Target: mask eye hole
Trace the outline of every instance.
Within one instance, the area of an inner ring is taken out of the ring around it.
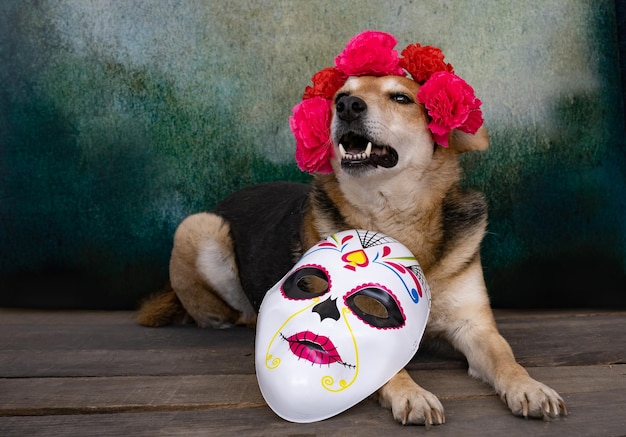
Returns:
[[[320,294],[325,293],[328,289],[328,281],[324,278],[314,275],[306,275],[299,279],[296,285],[301,291],[308,293],[316,294]]]
[[[373,316],[377,318],[387,319],[389,316],[388,312],[384,305],[379,301],[369,296],[363,294],[359,294],[354,297],[353,302],[354,306],[358,309],[365,314]]]
[[[319,266],[304,266],[294,272],[285,279],[282,286],[282,293],[286,298],[299,300],[306,299],[311,299],[325,294],[330,289],[330,281],[328,273]]]
[[[402,309],[399,303],[391,291],[377,284],[366,284],[354,290],[346,295],[345,299],[345,303],[359,319],[373,327],[381,329],[399,328],[403,326],[405,322],[405,317]]]

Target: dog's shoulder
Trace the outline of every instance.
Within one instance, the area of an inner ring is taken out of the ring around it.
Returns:
[[[484,227],[486,223],[488,210],[486,200],[483,193],[476,191],[462,188],[457,185],[451,188],[447,193],[442,202],[443,226],[445,238],[452,240],[472,229]]]
[[[447,193],[442,202],[442,237],[439,250],[439,258],[442,259],[453,253],[457,254],[454,259],[465,259],[469,262],[477,256],[480,248],[480,244],[486,231],[488,211],[487,202],[483,193],[462,188],[455,184]]]

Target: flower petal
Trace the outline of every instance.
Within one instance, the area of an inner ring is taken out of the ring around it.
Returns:
[[[481,101],[475,97],[473,89],[462,79],[454,74],[447,71],[435,72],[422,86],[417,95],[418,101],[424,105],[431,119],[429,126],[437,143],[443,146],[447,146],[447,137],[454,128],[474,135],[483,123],[482,113],[480,109]]]
[[[330,159],[334,155],[332,143],[330,139],[331,100],[320,97],[314,97],[303,101],[294,106],[289,122],[293,134],[296,140],[296,150],[295,157],[299,168],[310,173],[332,173]]]
[[[392,35],[384,32],[374,31],[366,31],[357,35],[350,40],[343,51],[335,58],[335,65],[337,69],[347,76],[353,76],[372,75],[376,76],[395,75],[405,76],[404,72],[399,65],[399,59],[397,51],[393,49],[397,42],[396,38]]]

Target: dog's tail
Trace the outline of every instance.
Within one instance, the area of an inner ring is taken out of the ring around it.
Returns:
[[[148,297],[141,302],[136,319],[139,324],[150,327],[156,327],[174,324],[184,324],[189,323],[193,320],[186,311],[177,296],[169,281],[166,286],[160,291]]]

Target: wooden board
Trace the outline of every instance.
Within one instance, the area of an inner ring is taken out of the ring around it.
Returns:
[[[525,420],[512,416],[500,401],[494,396],[465,399],[452,399],[445,402],[447,424],[428,430],[423,427],[403,427],[393,421],[389,412],[379,407],[375,400],[369,398],[348,411],[325,421],[309,424],[293,424],[278,418],[266,407],[203,409],[186,408],[182,410],[128,412],[124,413],[108,412],[99,414],[95,411],[91,414],[0,417],[0,434],[7,437],[28,436],[64,437],[73,436],[95,437],[108,436],[252,436],[378,436],[385,435],[402,436],[406,435],[469,436],[504,436],[510,437],[547,436],[586,436],[595,437],[624,435],[626,431],[626,393],[623,389],[570,395],[567,400],[574,408],[569,417],[548,422],[537,420]]]
[[[263,407],[264,403],[254,375],[193,375],[177,376],[61,378],[8,378],[0,380],[0,416],[23,415],[33,416],[37,415],[79,413],[97,411],[108,412],[168,410]],[[570,394],[588,393],[597,391],[626,390],[626,378],[619,378],[626,374],[626,365],[612,366],[591,366],[552,368],[532,368],[530,372],[532,376],[549,384],[566,398]],[[425,388],[437,395],[442,401],[496,396],[492,388],[469,376],[463,370],[430,370],[409,372]],[[88,394],[98,394],[89,398]]]
[[[147,328],[134,324],[132,312],[38,312],[7,310],[0,309],[0,345],[0,375],[7,377],[48,376],[92,376],[171,375],[198,372],[205,374],[233,373],[233,362],[237,363],[236,373],[253,373],[254,331],[246,328],[237,328],[222,330],[199,329],[191,325],[160,328]],[[626,363],[626,347],[615,347],[626,344],[626,317],[620,312],[567,312],[562,316],[527,313],[498,311],[497,315],[500,329],[513,348],[520,363],[527,367],[538,366]],[[419,351],[407,368],[414,369],[466,368],[466,362],[461,358]]]
[[[486,435],[529,436],[626,436],[626,311],[570,311],[548,312],[496,311],[496,317],[500,328],[532,376],[548,384],[561,393],[571,414],[565,418],[549,422],[519,419],[511,415],[490,387],[468,376],[464,359],[421,351],[408,367],[413,377],[423,386],[439,396],[446,410],[447,424],[428,431],[421,427],[400,427],[372,397],[336,417],[314,424],[292,424],[279,418],[265,405],[256,382],[253,359],[254,332],[248,329],[208,330],[185,326],[151,329],[136,325],[130,312],[43,312],[0,309],[0,436],[79,436],[130,435],[136,436],[247,435],[309,436],[320,435],[412,435],[428,432],[443,436],[481,436]]]

